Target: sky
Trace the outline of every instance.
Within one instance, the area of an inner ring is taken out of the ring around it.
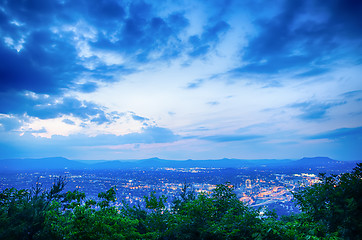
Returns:
[[[0,0],[0,158],[34,158],[60,156],[71,159],[88,160],[141,159],[155,157],[174,160],[234,158],[245,159],[296,159],[309,156],[325,156],[340,160],[362,160],[362,1],[356,0],[280,0],[272,1],[250,0],[173,1],[63,0]]]

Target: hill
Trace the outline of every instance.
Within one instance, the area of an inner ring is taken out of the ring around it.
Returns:
[[[162,168],[246,168],[265,168],[296,169],[311,169],[336,168],[348,165],[354,166],[357,161],[350,162],[346,161],[339,161],[331,159],[327,157],[320,157],[304,158],[297,160],[281,159],[283,160],[273,159],[247,160],[241,159],[229,159],[227,158],[215,160],[168,160],[156,158],[137,160],[94,161],[77,161],[59,157],[55,157],[51,158],[29,159],[6,159],[0,160],[0,171],[35,170],[77,169],[139,169]]]

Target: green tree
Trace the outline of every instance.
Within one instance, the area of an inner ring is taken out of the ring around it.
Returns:
[[[252,235],[260,226],[261,220],[257,211],[244,205],[244,203],[238,200],[233,190],[233,186],[227,183],[218,185],[213,191],[211,195],[203,194],[198,195],[197,197],[183,202],[177,210],[173,220],[172,231],[168,231],[173,235],[169,238],[176,239],[252,239]]]
[[[196,194],[194,190],[190,184],[184,183],[181,188],[181,190],[179,196],[177,196],[173,202],[173,208],[172,206],[173,213],[177,214],[185,205],[187,203],[196,199]]]
[[[115,202],[116,196],[115,187],[111,187],[107,192],[102,192],[98,194],[100,201],[98,202],[91,200],[85,200],[85,194],[77,191],[72,192],[68,192],[62,203],[57,202],[53,202],[53,207],[47,214],[46,223],[50,230],[53,239],[84,239],[91,240],[132,239],[139,239],[143,237],[137,232],[136,227],[138,223],[138,220],[133,220],[121,214],[118,208],[112,206],[111,202]]]
[[[18,190],[14,188],[6,189],[0,193],[0,239],[45,239],[49,237],[44,222],[46,214],[51,208],[52,202],[61,200],[64,196],[62,192],[66,184],[63,177],[55,180],[53,185],[49,191],[43,190],[38,182],[37,184],[29,190]]]
[[[346,173],[339,175],[326,176],[325,174],[320,174],[320,182],[295,193],[294,196],[297,202],[301,207],[301,210],[307,214],[311,221],[317,222],[327,227],[328,233],[332,234],[337,232],[343,239],[362,239],[362,163],[359,163],[351,173]]]
[[[170,212],[166,207],[167,198],[163,195],[157,197],[154,191],[148,196],[144,196],[145,204],[144,206],[138,205],[130,207],[127,203],[121,210],[123,214],[131,219],[138,221],[137,230],[142,236],[143,239],[162,239],[169,234],[166,232],[168,232],[173,221],[172,220],[173,216]]]

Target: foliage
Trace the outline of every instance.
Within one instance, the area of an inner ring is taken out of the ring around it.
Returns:
[[[111,187],[107,192],[99,192],[98,196],[101,200],[97,202],[90,200],[85,201],[85,194],[77,191],[72,192],[68,192],[63,202],[63,206],[58,202],[54,202],[52,210],[48,212],[46,222],[52,234],[53,239],[87,239],[91,240],[126,239],[138,239],[142,237],[136,230],[137,220],[131,220],[130,218],[122,216],[117,208],[111,205],[111,202],[114,202],[116,197],[115,187]]]
[[[362,163],[359,163],[351,173],[346,173],[339,175],[326,176],[325,174],[321,174],[320,183],[315,184],[310,187],[295,193],[294,196],[296,200],[301,207],[302,211],[306,213],[310,220],[326,226],[327,227],[327,231],[331,233],[336,232],[345,239],[362,239],[362,167]]]
[[[173,202],[173,212],[176,213],[182,209],[186,203],[195,200],[196,196],[195,192],[192,188],[190,184],[184,183],[181,188],[181,191],[179,195]]]
[[[177,214],[174,215],[174,223],[170,232],[171,234],[170,238],[175,239],[251,239],[254,232],[259,226],[260,221],[258,212],[249,207],[245,206],[243,202],[239,201],[233,191],[233,187],[229,184],[219,184],[213,191],[211,195],[202,194],[193,199],[184,199],[183,204],[178,204]]]
[[[39,183],[29,190],[17,190],[13,188],[7,189],[0,193],[0,239],[43,239],[47,238],[47,233],[45,229],[45,217],[47,212],[51,209],[52,201],[57,201],[63,198],[65,196],[61,193],[64,188],[65,182],[63,178],[57,178],[49,191],[43,191]]]

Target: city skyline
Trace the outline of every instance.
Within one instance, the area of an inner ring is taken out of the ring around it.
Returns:
[[[87,160],[143,159],[155,157],[178,160],[235,158],[240,159],[299,159],[305,157],[324,156],[339,160],[362,160],[362,34],[360,30],[362,3],[356,0],[316,1],[198,1],[75,1],[11,1],[0,2],[0,158],[36,158],[60,156],[72,159]]]

